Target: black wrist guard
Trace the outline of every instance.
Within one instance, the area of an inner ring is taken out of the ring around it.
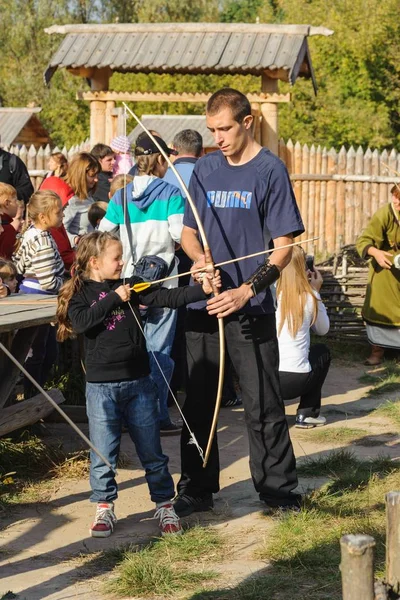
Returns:
[[[259,293],[264,290],[278,280],[280,275],[280,271],[276,265],[271,265],[268,258],[244,284],[250,285],[255,296]]]

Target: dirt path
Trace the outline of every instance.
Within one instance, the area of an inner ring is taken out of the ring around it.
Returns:
[[[127,434],[123,434],[122,451],[129,456],[129,468],[121,469],[119,475],[120,495],[116,505],[118,524],[111,538],[100,540],[89,537],[88,529],[93,517],[93,506],[88,502],[89,488],[87,479],[76,481],[55,481],[49,502],[23,506],[1,518],[0,575],[0,596],[10,590],[21,600],[61,600],[74,598],[92,600],[105,600],[100,591],[100,583],[105,573],[104,564],[98,565],[98,555],[102,550],[144,542],[157,535],[157,524],[152,519],[154,507],[150,500],[143,475]],[[189,517],[188,523],[198,522],[214,525],[232,538],[232,553],[228,563],[215,567],[221,572],[221,585],[225,580],[232,583],[266,567],[265,563],[254,559],[254,551],[271,524],[268,519],[259,518],[262,508],[249,477],[247,440],[242,409],[222,409],[219,425],[219,441],[221,461],[221,491],[216,497],[215,512]],[[367,414],[384,399],[363,398],[369,387],[360,384],[358,378],[365,372],[362,366],[333,365],[326,382],[323,414],[329,419],[325,431],[345,426],[363,430],[365,441],[351,447],[358,456],[371,457],[384,453],[394,457],[399,457],[399,442],[393,426],[387,419]],[[297,458],[313,457],[344,445],[330,442],[317,444],[313,439],[314,430],[303,431],[293,427],[297,402],[287,404],[288,419]],[[170,458],[170,468],[176,480],[179,473],[179,437],[163,438],[163,449]],[[73,447],[76,443],[67,427],[61,424],[51,426],[52,433]],[[302,480],[299,485],[304,491],[317,487],[319,482],[315,480]]]

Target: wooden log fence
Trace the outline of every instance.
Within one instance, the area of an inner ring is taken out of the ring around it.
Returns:
[[[342,581],[343,600],[394,600],[400,598],[400,537],[399,533],[400,521],[400,491],[393,491],[386,494],[386,574],[383,580],[374,581],[374,549],[376,545],[374,538],[368,535],[345,535],[340,539],[341,553],[341,562],[340,566]]]
[[[287,166],[297,200],[306,230],[301,239],[313,236],[319,236],[315,249],[321,258],[339,252],[344,245],[353,244],[376,210],[390,200],[390,189],[395,184],[400,184],[400,154],[393,150],[380,152],[368,148],[365,152],[360,146],[356,151],[352,146],[347,151],[343,146],[339,151],[319,146],[295,143],[290,140],[286,143],[281,139],[279,146],[279,156]]]
[[[4,146],[3,149],[17,155],[24,162],[28,169],[35,191],[39,187],[43,179],[48,172],[48,161],[51,154],[55,152],[62,152],[70,160],[74,154],[83,151],[90,151],[90,142],[88,139],[78,145],[75,145],[68,149],[65,146],[61,149],[57,147],[51,149],[50,145],[36,149],[32,144],[29,149],[25,145],[19,146]]]
[[[320,236],[315,246],[315,251],[321,259],[338,252],[344,245],[353,244],[376,210],[390,200],[390,189],[395,183],[400,184],[400,154],[393,150],[380,152],[368,148],[365,152],[360,146],[356,151],[352,146],[347,150],[343,147],[339,150],[319,146],[296,143],[280,140],[279,147],[279,156],[287,166],[306,229],[303,239],[314,236]],[[18,155],[28,167],[35,189],[39,186],[47,171],[48,158],[52,152],[61,151],[70,159],[75,153],[90,150],[90,142],[87,140],[70,148],[52,148],[48,145],[39,149],[14,146],[5,149]]]

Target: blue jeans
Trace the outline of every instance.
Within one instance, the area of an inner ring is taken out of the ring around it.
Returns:
[[[95,383],[86,382],[86,396],[90,438],[92,442],[116,469],[120,447],[122,422],[127,426],[131,439],[135,445],[137,454],[145,471],[145,475],[152,501],[159,502],[170,500],[174,495],[174,484],[168,469],[168,457],[163,454],[160,441],[157,396],[153,382],[149,376],[135,380],[119,382]],[[117,485],[113,473],[95,453],[91,450],[90,482],[92,490],[91,502],[113,502],[117,497]]]
[[[171,380],[174,368],[174,362],[170,355],[175,334],[177,315],[177,311],[172,309],[158,308],[149,308],[144,320],[144,330],[147,342],[147,347],[149,354],[151,377],[156,385],[158,392],[160,426],[162,427],[167,425],[171,422],[168,409],[168,386],[162,375],[153,355],[153,351],[169,384]]]

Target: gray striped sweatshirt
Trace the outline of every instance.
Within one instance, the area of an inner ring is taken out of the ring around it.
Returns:
[[[54,240],[49,232],[38,229],[31,225],[23,235],[22,242],[19,248],[13,257],[13,261],[19,274],[24,275],[23,290],[29,293],[38,293],[43,292],[57,294],[64,280],[64,265]]]

